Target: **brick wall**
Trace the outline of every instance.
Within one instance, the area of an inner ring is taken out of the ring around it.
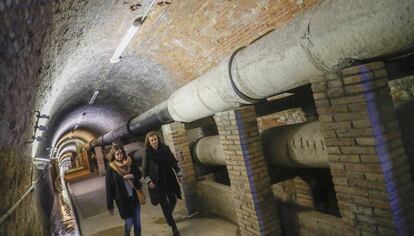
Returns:
[[[257,119],[254,107],[250,106],[236,110],[218,113],[214,116],[218,129],[222,146],[225,154],[226,164],[230,180],[238,222],[242,235],[280,235],[281,231],[278,217],[270,186],[270,179],[268,173],[267,166],[263,156],[262,145],[257,126]]]
[[[399,127],[387,84],[386,72],[383,63],[378,62],[344,69],[337,74],[331,74],[314,79],[312,86],[321,124],[322,133],[327,147],[328,157],[339,206],[343,221],[354,228],[356,234],[373,235],[406,234],[413,232],[412,220],[413,212],[412,194],[414,190],[406,154],[401,140]]]
[[[154,12],[150,15],[138,34],[131,44],[138,53],[148,54],[160,63],[166,66],[176,79],[179,84],[184,84],[204,73],[215,65],[224,57],[230,54],[238,48],[246,45],[271,30],[283,26],[292,19],[320,2],[316,0],[293,1],[289,0],[275,1],[251,1],[247,0],[237,1],[221,1],[207,0],[203,1],[181,0],[175,0],[172,4],[154,8]]]
[[[179,162],[178,163],[183,175],[183,180],[181,184],[185,203],[187,210],[187,214],[190,216],[197,213],[199,210],[199,203],[197,197],[197,184],[196,177],[191,156],[190,154],[188,137],[183,123],[177,122],[172,123],[168,124],[162,126],[162,129],[165,142],[170,148],[175,157]]]

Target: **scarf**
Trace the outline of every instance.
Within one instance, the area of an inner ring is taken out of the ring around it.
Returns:
[[[132,161],[130,157],[127,157],[127,159],[123,159],[122,161],[119,161],[115,159],[110,163],[111,168],[112,168],[116,171],[122,176],[129,174],[131,170],[131,165]]]
[[[128,158],[125,160],[119,161],[115,159],[109,164],[112,169],[122,176],[129,174],[131,170],[131,165],[132,161],[130,157],[126,157]],[[126,179],[125,181],[129,184],[136,193],[139,201],[141,204],[145,204],[146,203],[146,199],[144,194],[142,190],[140,189],[136,189],[133,183],[132,179]]]

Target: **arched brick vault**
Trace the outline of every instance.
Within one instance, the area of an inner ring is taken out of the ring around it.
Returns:
[[[86,111],[88,102],[96,89],[100,89],[100,93],[95,103],[101,111],[107,107],[108,111],[104,119],[115,122],[112,110],[115,109],[127,116],[139,114],[166,99],[175,90],[208,70],[239,47],[247,45],[268,31],[284,25],[290,20],[320,2],[316,0],[300,1],[285,0],[276,2],[232,1],[175,1],[169,5],[155,6],[140,30],[123,54],[121,62],[117,64],[110,64],[109,60],[120,40],[137,17],[141,16],[151,1],[141,1],[142,7],[135,11],[130,11],[129,6],[133,1],[105,1],[98,4],[93,1],[66,1],[53,6],[54,14],[52,24],[49,30],[50,36],[44,39],[43,63],[38,93],[37,108],[53,117],[48,123],[50,130],[42,136],[48,136],[48,142],[40,145],[36,155],[41,155],[46,146],[54,139],[62,134],[62,130],[67,131],[76,124],[77,117]],[[98,135],[109,130],[92,126],[98,117],[89,116],[81,122],[81,126],[88,127]],[[118,125],[114,123],[105,127],[112,127]],[[100,86],[101,79],[105,82]]]
[[[249,59],[236,61],[240,67],[249,70],[256,60],[272,68],[279,68],[272,59],[289,58],[280,62],[280,70],[269,71],[256,67],[257,74],[245,73],[250,84],[258,84],[259,78],[283,74],[283,70],[300,72],[300,77],[293,73],[286,77],[293,83],[295,78],[312,80],[312,89],[327,146],[328,162],[337,197],[341,218],[336,218],[331,229],[347,233],[347,229],[338,224],[353,225],[360,235],[369,230],[388,235],[396,233],[383,227],[393,228],[392,217],[398,221],[402,218],[400,209],[377,212],[377,208],[386,209],[394,204],[387,197],[395,197],[397,192],[413,191],[411,175],[399,137],[396,120],[391,117],[392,101],[388,95],[384,64],[376,62],[341,70],[341,78],[329,74],[314,79],[319,67],[330,68],[336,65],[339,59],[371,59],[384,54],[396,52],[414,41],[412,36],[412,0],[356,0],[350,1],[330,0],[259,0],[220,1],[170,0],[172,4],[155,7],[124,53],[121,62],[113,67],[108,61],[119,42],[135,19],[143,13],[152,0],[113,0],[103,1],[83,0],[0,1],[0,177],[2,181],[0,200],[3,212],[10,207],[32,183],[32,156],[42,157],[48,146],[53,146],[59,138],[69,137],[74,126],[98,136],[122,124],[131,116],[140,114],[162,101],[182,86],[206,75],[226,74],[228,67],[227,57],[237,49],[250,43],[274,28],[273,43],[264,38],[249,47],[243,55]],[[222,135],[236,132],[240,135],[228,137],[226,148],[235,151],[236,158],[245,159],[242,155],[246,148],[239,145],[249,135],[239,134],[240,127],[257,122],[252,106],[230,111],[217,108],[216,124]],[[254,194],[262,192],[263,196],[272,197],[267,183],[242,182],[238,176],[254,169],[259,179],[266,173],[264,160],[235,164],[231,158],[228,162],[229,175],[239,179],[230,184],[240,188],[233,199],[245,192],[244,199],[254,199]],[[37,222],[41,213],[30,207],[20,207],[5,232],[0,226],[0,235],[20,235],[30,232],[40,236],[42,222]],[[180,160],[191,161],[189,149],[181,152],[183,146],[189,146],[184,134],[186,127],[180,122],[163,126],[164,140],[168,141]],[[51,116],[47,123],[50,131],[39,135],[47,136],[47,142],[33,142],[34,154],[30,155],[30,145],[23,145],[32,135],[35,109]],[[354,93],[372,93],[380,96],[374,98],[381,111],[376,115],[376,109],[361,96],[353,97]],[[262,99],[282,91],[273,91],[283,79],[274,84],[262,83],[267,91],[256,98]],[[386,127],[389,143],[383,146],[383,136],[375,134],[366,126]],[[251,215],[251,207],[263,201],[243,201],[256,227],[261,225],[261,218]],[[253,156],[261,156],[259,139],[253,139],[250,146]],[[313,204],[307,189],[297,203],[306,207]],[[183,103],[181,111],[203,113],[196,109],[204,100],[192,106]],[[88,107],[88,102],[97,88],[101,91],[94,105]],[[196,193],[192,186],[196,178],[185,178],[194,181],[185,186],[187,196]],[[398,195],[398,201],[411,203],[412,195]],[[261,50],[270,53],[272,60],[260,61]],[[385,50],[380,53],[375,46],[371,55],[366,49],[366,42]],[[374,111],[374,114],[347,114],[357,109]],[[315,47],[311,50],[298,41],[304,37]],[[381,181],[388,180],[395,177],[399,185],[384,185]],[[205,85],[206,90],[220,86],[209,80]],[[303,217],[311,223],[320,222],[321,217]],[[139,2],[144,6],[131,12],[129,6]],[[211,74],[204,73],[219,65],[224,69]],[[257,126],[247,126],[249,134],[257,134]],[[349,102],[345,110],[335,105],[345,100]],[[391,163],[396,165],[396,171],[384,171]],[[392,32],[394,27],[405,33],[400,37]],[[369,88],[363,86],[367,80],[379,88]],[[271,48],[256,46],[260,44],[278,45]],[[189,167],[183,176],[194,176]],[[270,219],[272,226],[279,225],[276,219]],[[352,106],[353,102],[363,102],[362,106]],[[337,140],[331,136],[333,132],[342,138]],[[411,205],[407,204],[407,212],[412,215]],[[297,58],[288,57],[297,52],[301,52]],[[187,99],[189,94],[182,92],[181,98]],[[368,155],[378,151],[387,155]],[[293,47],[288,47],[282,42],[292,42]],[[85,117],[79,125],[79,118],[86,112]],[[374,78],[366,78],[368,70]],[[303,189],[303,183],[293,183]],[[363,24],[369,18],[372,24]],[[103,151],[97,147],[97,156]],[[256,191],[256,186],[262,187],[262,191]],[[361,138],[362,132],[370,137]],[[376,14],[366,14],[367,9]],[[356,118],[364,120],[355,123]],[[269,211],[272,216],[279,215]]]

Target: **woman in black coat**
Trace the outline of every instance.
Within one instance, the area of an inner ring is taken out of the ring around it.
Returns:
[[[114,144],[111,150],[111,157],[106,175],[106,186],[107,208],[112,216],[114,213],[113,199],[116,203],[121,217],[125,221],[124,230],[124,235],[129,235],[133,224],[134,226],[134,232],[135,236],[141,236],[140,211],[140,205],[135,189],[140,189],[141,187],[140,179],[142,175],[137,166],[130,157],[127,157],[122,145]]]
[[[160,142],[156,133],[153,131],[147,134],[145,140],[145,155],[143,161],[143,169],[144,181],[148,184],[151,201],[153,205],[160,204],[165,218],[167,222],[172,228],[174,236],[180,236],[175,222],[172,216],[173,211],[177,202],[177,198],[181,199],[181,194],[180,187],[177,181],[176,174],[181,182],[182,175],[176,160],[169,147]]]

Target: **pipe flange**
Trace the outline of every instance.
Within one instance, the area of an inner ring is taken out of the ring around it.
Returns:
[[[238,53],[245,48],[247,47],[245,46],[243,46],[234,51],[230,57],[228,65],[229,78],[230,78],[231,85],[234,91],[238,97],[244,100],[249,103],[253,103],[252,104],[260,102],[261,100],[252,98],[248,96],[239,90],[239,89],[236,85],[233,79],[232,72],[232,67],[234,58],[237,54]]]

